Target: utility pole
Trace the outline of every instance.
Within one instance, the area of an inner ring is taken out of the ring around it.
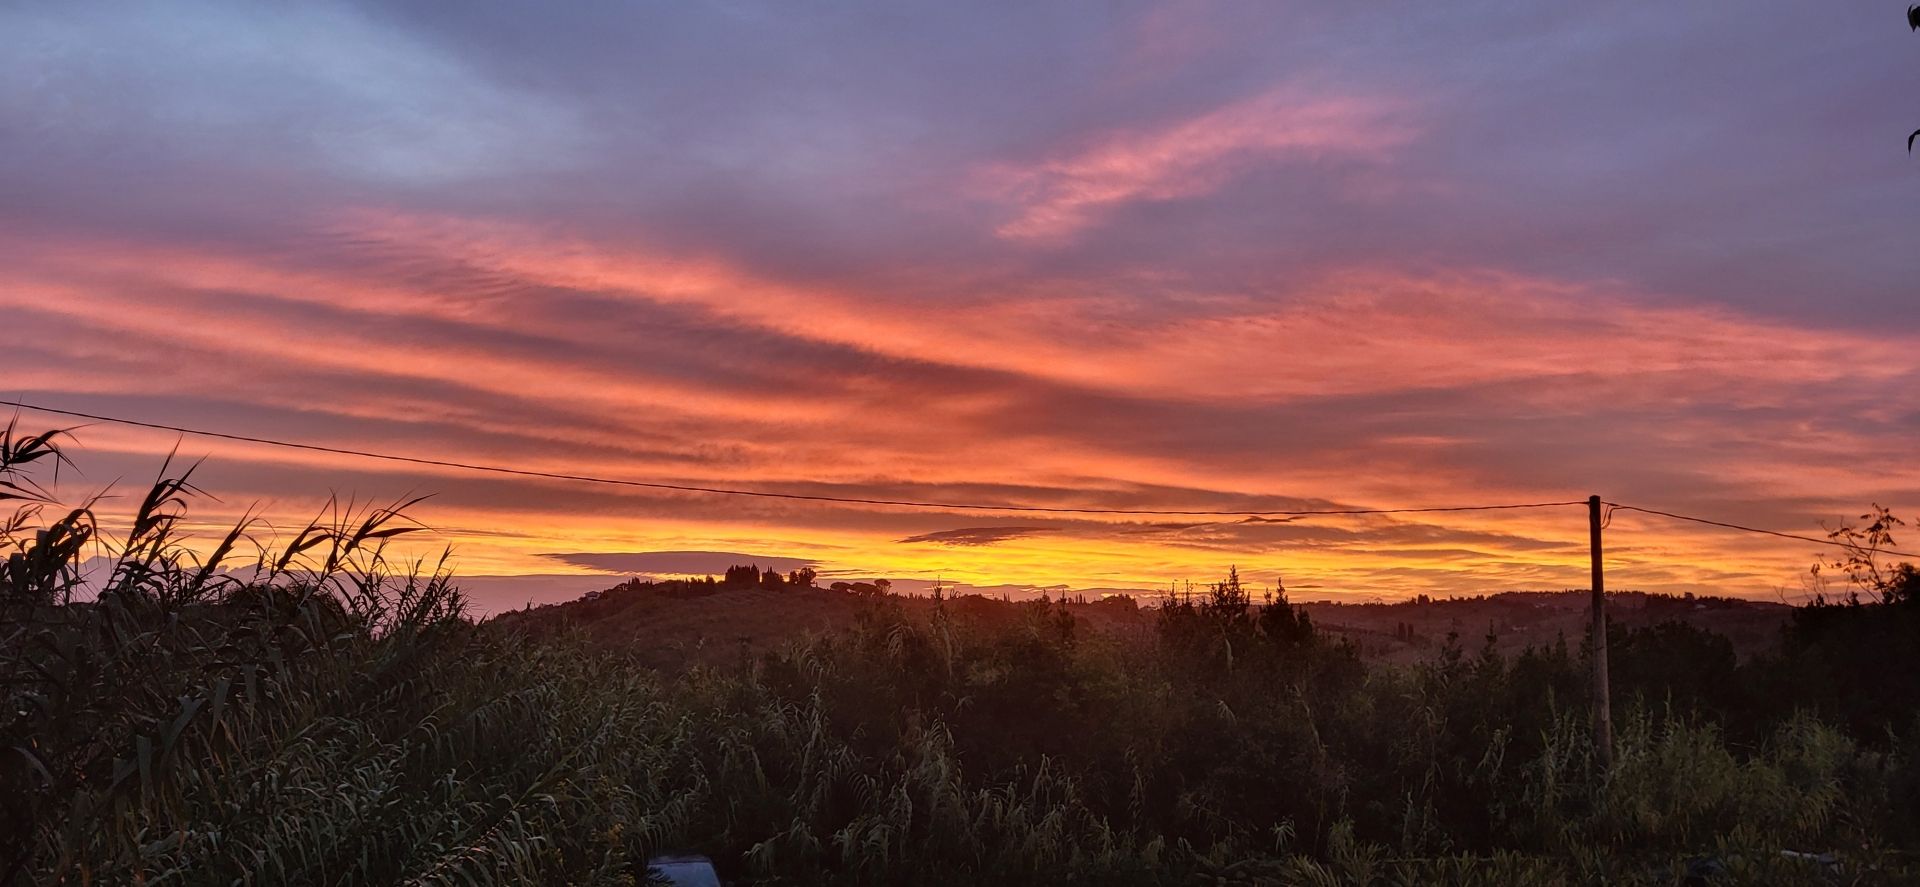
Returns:
[[[1612,763],[1612,733],[1607,646],[1607,630],[1604,583],[1602,537],[1602,499],[1597,493],[1588,498],[1590,535],[1591,581],[1591,657],[1594,700],[1592,713],[1594,741],[1602,767],[1610,770]]]

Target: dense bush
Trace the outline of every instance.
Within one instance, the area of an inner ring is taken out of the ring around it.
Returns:
[[[686,849],[711,855],[730,878],[753,883],[1488,883],[1677,883],[1691,876],[1730,883],[1896,883],[1911,877],[1920,773],[1907,699],[1877,699],[1870,684],[1804,699],[1816,682],[1846,679],[1869,652],[1831,649],[1830,634],[1900,652],[1908,639],[1865,625],[1897,602],[1858,603],[1805,616],[1775,657],[1739,663],[1719,638],[1679,627],[1616,633],[1613,646],[1621,712],[1613,769],[1598,771],[1585,725],[1584,652],[1561,645],[1508,658],[1451,640],[1415,669],[1371,668],[1278,597],[1256,604],[1232,575],[1197,602],[1168,602],[1150,642],[1084,632],[1064,607],[1033,603],[1014,626],[964,618],[944,605],[924,620],[877,594],[852,628],[730,669],[656,673],[629,652],[467,620],[444,572],[388,563],[385,542],[408,529],[399,508],[337,507],[272,550],[247,553],[244,526],[196,558],[176,533],[192,473],[156,484],[123,535],[105,539],[90,504],[58,510],[28,471],[60,460],[56,437],[8,433],[0,441],[0,488],[25,504],[5,529],[1,583],[0,862],[8,883],[640,883],[649,854]],[[1877,665],[1911,674],[1912,658]]]

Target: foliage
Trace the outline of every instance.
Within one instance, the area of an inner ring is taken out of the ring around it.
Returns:
[[[10,429],[0,439],[0,491],[16,500],[0,576],[0,748],[0,860],[7,883],[641,883],[653,853],[704,852],[739,883],[950,884],[1676,883],[1690,876],[1739,883],[1896,883],[1916,875],[1906,853],[1920,843],[1920,729],[1879,719],[1873,698],[1768,706],[1828,649],[1822,628],[1797,628],[1776,656],[1740,663],[1715,635],[1667,626],[1613,634],[1616,683],[1622,698],[1614,769],[1599,772],[1585,725],[1584,652],[1560,644],[1510,657],[1450,640],[1414,669],[1368,667],[1351,647],[1328,640],[1277,590],[1256,604],[1234,572],[1201,597],[1161,607],[1152,639],[1117,639],[1086,632],[1063,605],[1035,601],[1014,625],[965,618],[943,601],[923,620],[884,594],[863,594],[858,625],[726,670],[653,671],[633,652],[462,619],[460,597],[443,570],[387,563],[385,542],[408,529],[401,507],[338,506],[283,541],[240,556],[260,528],[248,521],[195,556],[180,531],[192,469],[161,479],[137,507],[127,532],[107,538],[93,501],[62,510],[32,472],[62,463],[59,434],[23,438]],[[1821,612],[1870,614],[1906,604],[1856,602]],[[685,593],[716,594],[716,582],[685,582]],[[1895,643],[1891,638],[1848,634],[1849,643]]]

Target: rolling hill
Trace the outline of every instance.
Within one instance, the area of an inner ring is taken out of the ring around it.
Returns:
[[[875,607],[897,607],[911,615],[929,619],[939,606],[958,621],[986,624],[1011,623],[1036,604],[968,595],[938,600],[931,597],[799,587],[772,589],[757,586],[634,580],[570,601],[501,614],[495,620],[534,632],[577,631],[600,643],[620,646],[659,668],[735,661],[801,637],[846,627]],[[1589,599],[1584,590],[1509,593],[1442,599],[1420,598],[1392,603],[1307,602],[1299,604],[1322,631],[1351,642],[1369,659],[1402,663],[1415,662],[1439,650],[1451,633],[1462,646],[1475,651],[1489,641],[1503,654],[1564,641],[1576,649],[1587,631]],[[1792,608],[1780,603],[1622,592],[1609,595],[1610,617],[1619,625],[1636,628],[1674,620],[1727,636],[1743,656],[1762,650],[1774,640]],[[1151,641],[1157,601],[1112,598],[1055,600],[1087,631],[1112,638]]]

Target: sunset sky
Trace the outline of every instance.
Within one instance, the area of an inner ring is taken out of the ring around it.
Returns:
[[[1876,503],[1920,510],[1920,159],[1902,150],[1919,117],[1920,54],[1895,4],[1765,1],[1733,5],[1605,2],[1024,4],[562,3],[529,12],[482,4],[0,3],[0,396],[47,406],[364,450],[648,481],[814,494],[1097,508],[1259,510],[1613,500],[1811,535]],[[432,492],[414,512],[470,576],[575,576],[474,582],[489,605],[578,594],[618,575],[716,571],[745,556],[839,576],[1101,591],[1214,579],[1232,563],[1263,584],[1282,574],[1297,598],[1365,598],[1586,586],[1585,510],[1270,520],[997,514],[745,499],[477,475],[95,424],[81,430],[62,496],[137,491],[171,448],[206,461],[194,525],[209,535],[253,506],[284,528],[335,494],[376,501]],[[1609,529],[1612,588],[1796,596],[1816,546],[1621,513]],[[27,426],[77,423],[25,412]]]

